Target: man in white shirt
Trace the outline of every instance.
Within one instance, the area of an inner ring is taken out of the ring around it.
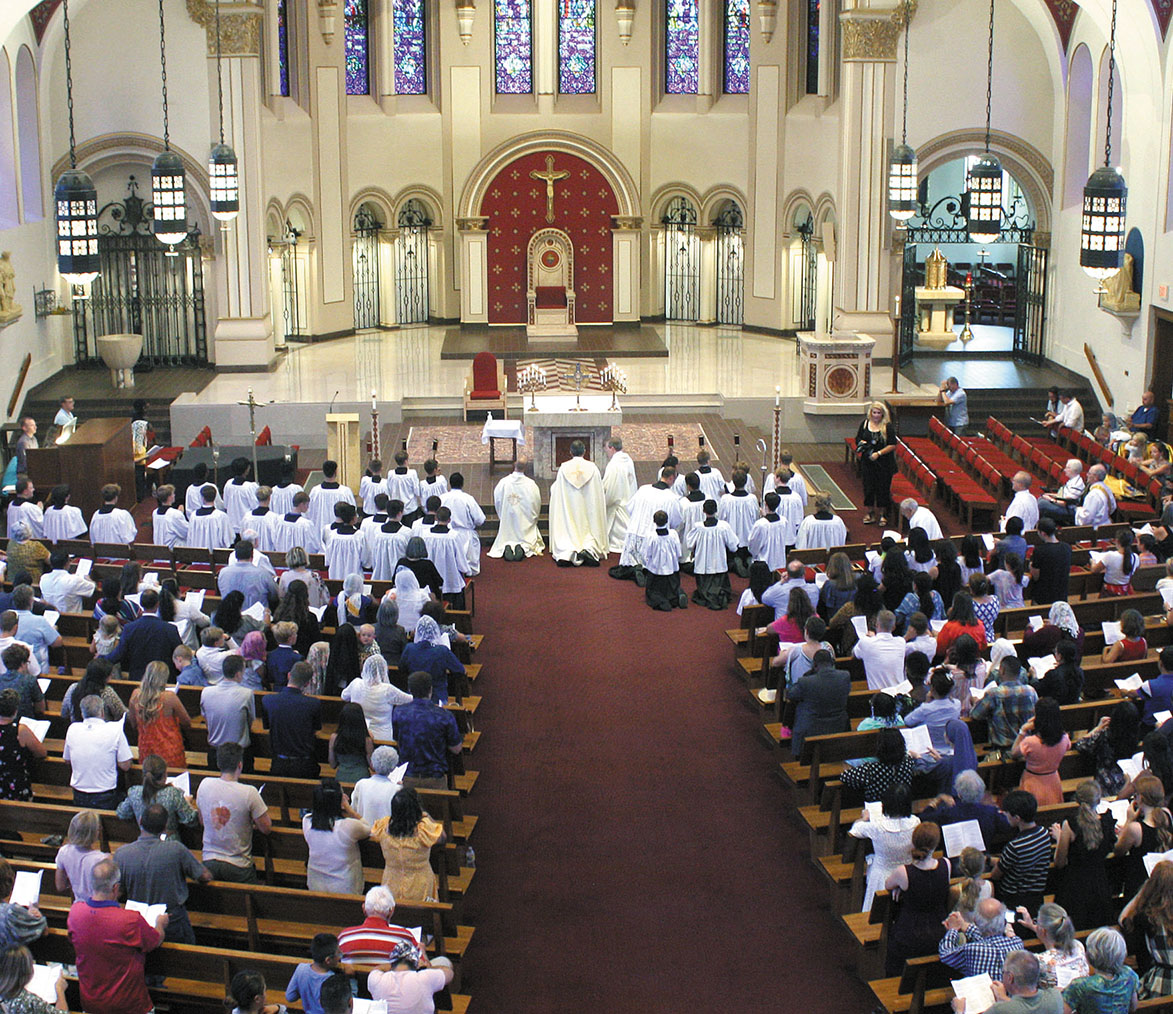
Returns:
[[[853,655],[863,661],[869,689],[875,691],[901,683],[904,679],[906,644],[904,640],[893,635],[896,620],[894,613],[888,610],[882,610],[877,613],[875,623],[875,633],[859,639],[853,650]]]
[[[34,501],[35,487],[30,479],[24,477],[17,480],[15,499],[10,503],[7,513],[7,537],[11,540],[21,524],[28,526],[32,538],[40,539],[44,537],[43,524],[43,509],[42,504]]]
[[[452,472],[448,478],[449,491],[441,495],[441,504],[451,512],[450,528],[464,544],[468,565],[467,572],[469,576],[476,576],[480,569],[480,541],[478,530],[486,521],[485,514],[475,499],[463,490],[464,478],[461,472]]]
[[[1086,488],[1086,483],[1082,474],[1083,465],[1079,459],[1069,459],[1064,466],[1064,482],[1054,494],[1047,493],[1037,499],[1040,516],[1049,517],[1058,524],[1069,524],[1073,522],[1075,506],[1082,501]]]
[[[67,427],[75,427],[78,420],[73,411],[75,402],[73,397],[66,397],[61,399],[59,409],[54,418],[53,422],[55,426],[63,430]]]
[[[211,551],[230,547],[236,538],[236,533],[226,512],[217,508],[214,503],[219,496],[215,486],[208,482],[201,489],[202,506],[189,518],[189,530],[185,544],[190,547],[199,547]]]
[[[1083,433],[1084,427],[1084,412],[1081,405],[1070,390],[1064,390],[1059,393],[1060,411],[1056,414],[1048,414],[1043,421],[1043,426],[1049,429],[1056,427],[1067,427],[1078,433]]]
[[[318,528],[307,515],[311,496],[300,490],[293,496],[291,511],[277,517],[270,522],[269,529],[270,551],[281,554],[285,553],[295,546],[303,548],[307,554],[321,553],[323,548],[321,534]]]
[[[1037,526],[1040,511],[1038,501],[1031,492],[1032,476],[1024,471],[1019,471],[1012,477],[1012,485],[1013,497],[1007,508],[1005,518],[1018,517],[1023,520],[1023,531],[1033,531]]]
[[[353,506],[355,502],[353,493],[349,487],[340,484],[337,480],[338,463],[328,458],[321,467],[325,479],[310,491],[309,507],[306,513],[310,521],[314,523],[322,535],[335,522],[334,506],[339,502],[344,502]]]
[[[36,657],[31,644],[17,638],[17,631],[19,623],[19,617],[16,611],[9,609],[0,614],[0,654],[8,647],[13,644],[21,645],[29,651],[28,673],[33,676],[39,676],[44,671]]]
[[[936,541],[942,538],[942,530],[935,516],[928,507],[919,505],[915,499],[910,497],[902,501],[900,505],[901,515],[907,519],[909,531],[918,527],[923,528],[931,541]]]
[[[128,545],[134,542],[137,532],[137,527],[130,512],[117,506],[118,499],[122,490],[118,484],[105,484],[101,490],[103,505],[91,516],[90,527],[90,535],[91,543],[120,544]]]
[[[49,668],[48,653],[50,648],[60,647],[63,643],[61,636],[57,630],[45,616],[33,613],[34,592],[30,585],[20,585],[14,588],[12,595],[12,607],[18,615],[17,635],[21,641],[30,645],[42,670]]]
[[[633,461],[628,453],[622,451],[622,439],[612,436],[605,442],[605,449],[608,459],[603,475],[603,485],[606,502],[609,548],[611,552],[622,552],[628,521],[627,505],[636,492],[638,487]]]
[[[158,486],[155,493],[158,506],[152,514],[153,545],[172,548],[177,544],[186,544],[189,531],[188,521],[184,513],[175,506],[175,487],[171,485]]]
[[[86,577],[73,574],[69,572],[70,552],[56,546],[50,555],[49,564],[50,570],[42,576],[40,583],[41,597],[58,611],[64,613],[80,613],[82,609],[82,600],[96,591],[96,585]]]
[[[1075,525],[1090,525],[1097,527],[1110,523],[1112,514],[1116,508],[1115,497],[1105,484],[1107,469],[1101,462],[1090,467],[1088,474],[1088,488],[1082,504],[1075,509],[1074,515]]]
[[[118,787],[118,770],[129,771],[133,757],[123,730],[123,722],[106,722],[103,718],[104,704],[100,696],[91,694],[84,698],[80,705],[83,722],[71,724],[66,734],[63,755],[65,761],[71,764],[71,784],[74,805],[89,809],[104,810],[115,809],[124,796]]]

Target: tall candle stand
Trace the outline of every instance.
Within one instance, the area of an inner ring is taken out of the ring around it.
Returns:
[[[601,383],[604,390],[609,390],[612,394],[612,401],[608,411],[619,411],[619,406],[617,400],[617,393],[627,393],[627,373],[614,364],[609,364],[600,371]]]
[[[970,271],[966,276],[964,286],[965,295],[964,308],[964,326],[959,335],[959,339],[963,344],[967,343],[973,339],[974,335],[971,328],[971,307],[973,287],[973,277]]]
[[[379,417],[376,391],[371,390],[371,436],[370,445],[371,449],[370,458],[377,460],[381,460],[380,446]]]
[[[780,386],[776,386],[776,394],[773,412],[773,436],[772,456],[773,470],[776,472],[780,466],[781,443],[780,439],[781,421]]]
[[[525,410],[529,412],[537,412],[536,399],[536,393],[547,389],[547,377],[545,369],[534,364],[530,364],[518,373],[518,390],[523,396],[527,393],[531,395],[531,405]]]

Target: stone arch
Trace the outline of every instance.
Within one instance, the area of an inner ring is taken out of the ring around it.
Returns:
[[[610,151],[596,142],[581,135],[560,131],[535,131],[514,138],[492,150],[479,161],[470,174],[458,203],[458,218],[478,217],[486,191],[501,169],[516,159],[537,151],[561,151],[576,156],[593,165],[608,182],[615,196],[620,217],[637,217],[642,215],[638,189],[635,182],[620,160]]]
[[[442,228],[443,199],[439,193],[433,189],[424,185],[412,185],[401,190],[396,194],[393,203],[393,216],[390,221],[394,223],[398,222],[399,216],[408,201],[414,199],[419,201],[427,207],[432,219],[431,228],[435,229]]]
[[[783,238],[788,238],[792,236],[796,218],[800,210],[804,208],[809,210],[813,218],[817,200],[804,188],[796,188],[785,199],[782,206]]]
[[[748,205],[746,197],[736,188],[730,185],[719,184],[706,191],[702,198],[700,209],[700,221],[705,224],[711,224],[726,201],[732,201],[738,205],[744,218],[748,218]]]
[[[391,226],[394,221],[394,200],[381,188],[372,186],[364,188],[354,195],[350,203],[348,215],[348,222],[353,223],[360,208],[365,204],[371,204],[379,213],[384,226]]]
[[[830,193],[824,191],[815,202],[813,209],[813,216],[816,229],[821,229],[822,224],[830,220],[838,227],[837,212],[834,199]]]
[[[285,203],[283,211],[283,219],[289,219],[297,227],[305,227],[301,239],[308,240],[313,239],[315,234],[314,225],[314,215],[312,201],[305,195],[299,192],[292,195]]]
[[[266,223],[266,237],[271,241],[281,239],[284,229],[284,211],[277,199],[270,199],[266,207],[265,219]]]
[[[702,198],[698,191],[690,185],[680,182],[673,182],[660,187],[653,196],[650,206],[651,210],[650,219],[652,225],[659,225],[666,211],[668,206],[674,198],[681,196],[685,197],[693,204],[698,216],[698,224],[704,221],[701,216]]]

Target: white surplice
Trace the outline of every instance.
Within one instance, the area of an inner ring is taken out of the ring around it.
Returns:
[[[223,496],[226,511],[235,531],[239,533],[244,516],[259,504],[256,495],[258,483],[250,480],[239,482],[235,479],[231,479],[224,485]]]
[[[788,494],[780,492],[781,486],[774,491],[778,493],[780,499],[776,514],[787,519],[794,525],[796,530],[800,527],[804,517],[804,511],[801,499],[793,490]]]
[[[668,527],[679,530],[682,524],[680,509],[680,498],[661,482],[640,486],[628,504],[628,528],[619,562],[620,566],[643,566],[642,542],[655,531],[654,514],[661,509],[667,514]]]
[[[153,535],[152,540],[154,545],[163,546],[173,548],[176,544],[185,545],[189,530],[189,523],[182,511],[174,507],[159,507],[152,514]]]
[[[601,474],[595,464],[580,457],[575,457],[561,465],[550,492],[550,536],[551,554],[557,561],[572,561],[576,553],[587,552],[602,560],[608,555],[606,508]]]
[[[344,580],[349,574],[363,574],[363,558],[364,544],[361,532],[351,526],[338,523],[329,527],[323,535],[325,560],[327,565],[329,578],[335,580]]]
[[[420,486],[417,473],[414,469],[402,467],[392,470],[386,477],[387,491],[390,498],[400,500],[404,505],[404,514],[410,514],[421,507],[420,496]]]
[[[137,534],[137,527],[130,512],[124,509],[115,507],[111,508],[103,507],[95,511],[91,518],[90,527],[90,543],[129,544],[133,542]]]
[[[308,554],[322,552],[322,539],[318,528],[306,515],[297,513],[291,511],[271,522],[269,534],[270,552],[284,554],[296,546],[303,548]]]
[[[309,507],[306,515],[318,528],[319,532],[324,533],[337,520],[334,511],[335,506],[339,501],[354,505],[355,501],[353,493],[349,487],[335,482],[328,483],[323,482],[311,490]]]
[[[277,517],[293,511],[293,499],[296,494],[303,491],[302,485],[290,482],[287,486],[279,484],[272,487],[272,492],[270,500],[270,508]]]
[[[463,540],[468,564],[467,574],[472,577],[480,573],[480,540],[477,530],[485,523],[486,517],[480,506],[473,497],[462,489],[452,489],[441,496],[441,503],[451,511],[450,528]]]
[[[443,497],[442,496],[449,491],[447,479],[441,474],[437,474],[430,477],[426,476],[419,480],[419,491],[421,499],[426,501],[427,497],[434,495]]]
[[[233,542],[236,534],[226,513],[216,508],[207,507],[198,509],[189,520],[189,530],[186,542],[186,546],[203,548],[210,551],[229,547]]]
[[[51,506],[44,511],[43,518],[43,537],[48,541],[55,544],[58,540],[67,539],[76,539],[86,533],[87,529],[81,510],[77,507],[70,505],[59,508]]]
[[[412,530],[398,521],[388,521],[383,525],[375,527],[368,531],[366,549],[371,566],[373,580],[392,580],[397,562],[406,555],[406,546],[412,535]]]
[[[797,537],[797,531],[790,520],[775,514],[757,518],[748,538],[748,547],[753,559],[765,562],[771,570],[779,570],[786,565],[788,547],[795,545]]]
[[[909,520],[909,531],[917,527],[924,528],[930,540],[935,541],[942,538],[942,531],[936,517],[928,507],[922,505],[918,507]]]
[[[377,514],[377,507],[375,503],[375,497],[381,494],[389,493],[386,480],[383,476],[376,477],[365,475],[360,480],[359,497],[362,502],[363,513],[369,515]]]
[[[693,552],[693,562],[694,574],[700,575],[726,573],[729,568],[727,553],[738,550],[737,537],[726,522],[718,520],[713,526],[703,522],[692,529],[687,536],[687,541]]]
[[[492,558],[501,558],[508,545],[521,545],[526,556],[541,555],[544,548],[544,541],[538,529],[537,521],[541,508],[541,496],[539,487],[533,479],[521,472],[513,472],[499,480],[494,489],[494,506],[499,519],[498,534],[487,554]]]
[[[603,483],[607,515],[609,552],[622,552],[629,519],[627,505],[636,492],[638,487],[633,461],[625,451],[616,451],[609,460],[603,474]]]
[[[654,530],[652,534],[645,539],[643,544],[644,566],[649,573],[662,576],[676,573],[679,569],[682,546],[677,532],[671,528],[663,530]]]
[[[209,480],[202,483],[193,483],[188,486],[185,495],[185,510],[188,517],[192,517],[204,504],[201,492],[204,486],[211,485],[215,489],[214,485]],[[225,506],[223,499],[217,489],[215,496],[214,505],[217,509],[224,510]]]
[[[804,478],[798,471],[794,469],[789,485],[791,492],[796,493],[802,501],[804,509],[808,506],[809,498],[809,492]],[[774,490],[778,484],[774,473],[770,473],[764,479],[764,493]]]
[[[25,525],[29,528],[31,537],[39,539],[44,537],[43,523],[44,517],[42,509],[35,502],[28,500],[16,500],[9,506],[7,518],[8,538],[12,539],[21,525]]]
[[[692,528],[703,522],[705,516],[703,510],[705,498],[702,491],[698,490],[680,499],[678,505],[681,517],[681,525],[678,530],[682,541],[682,563],[692,562],[692,550],[687,541],[687,535]]]
[[[428,556],[442,577],[442,592],[446,594],[458,593],[464,589],[468,566],[464,536],[455,530],[443,525],[436,525],[423,536]]]
[[[827,519],[820,519],[815,514],[804,518],[798,529],[796,549],[827,548],[839,547],[847,544],[848,535],[846,526],[842,519],[835,515]]]
[[[720,470],[708,465],[695,469],[700,479],[700,488],[707,498],[718,502],[725,491],[725,480]]]
[[[265,553],[272,550],[272,525],[278,516],[269,508],[261,508],[257,506],[242,518],[240,528],[241,534],[250,530],[255,533],[254,546]]]
[[[732,492],[723,494],[718,503],[718,518],[727,522],[738,538],[740,548],[748,545],[750,533],[760,516],[758,501],[752,494]]]

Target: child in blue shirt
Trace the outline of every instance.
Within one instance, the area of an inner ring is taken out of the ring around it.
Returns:
[[[302,656],[292,647],[298,636],[297,624],[287,621],[283,621],[273,625],[273,635],[279,646],[267,654],[266,667],[274,691],[287,685],[288,674],[294,664],[302,660]]]
[[[204,687],[209,685],[204,673],[194,658],[192,650],[185,645],[180,644],[174,651],[172,658],[173,664],[179,672],[176,682],[177,687],[186,685]]]
[[[313,937],[310,949],[312,961],[297,966],[286,988],[286,1000],[292,1003],[300,999],[306,1014],[325,1014],[320,999],[321,985],[336,972],[343,971],[342,956],[336,935],[320,932]]]

